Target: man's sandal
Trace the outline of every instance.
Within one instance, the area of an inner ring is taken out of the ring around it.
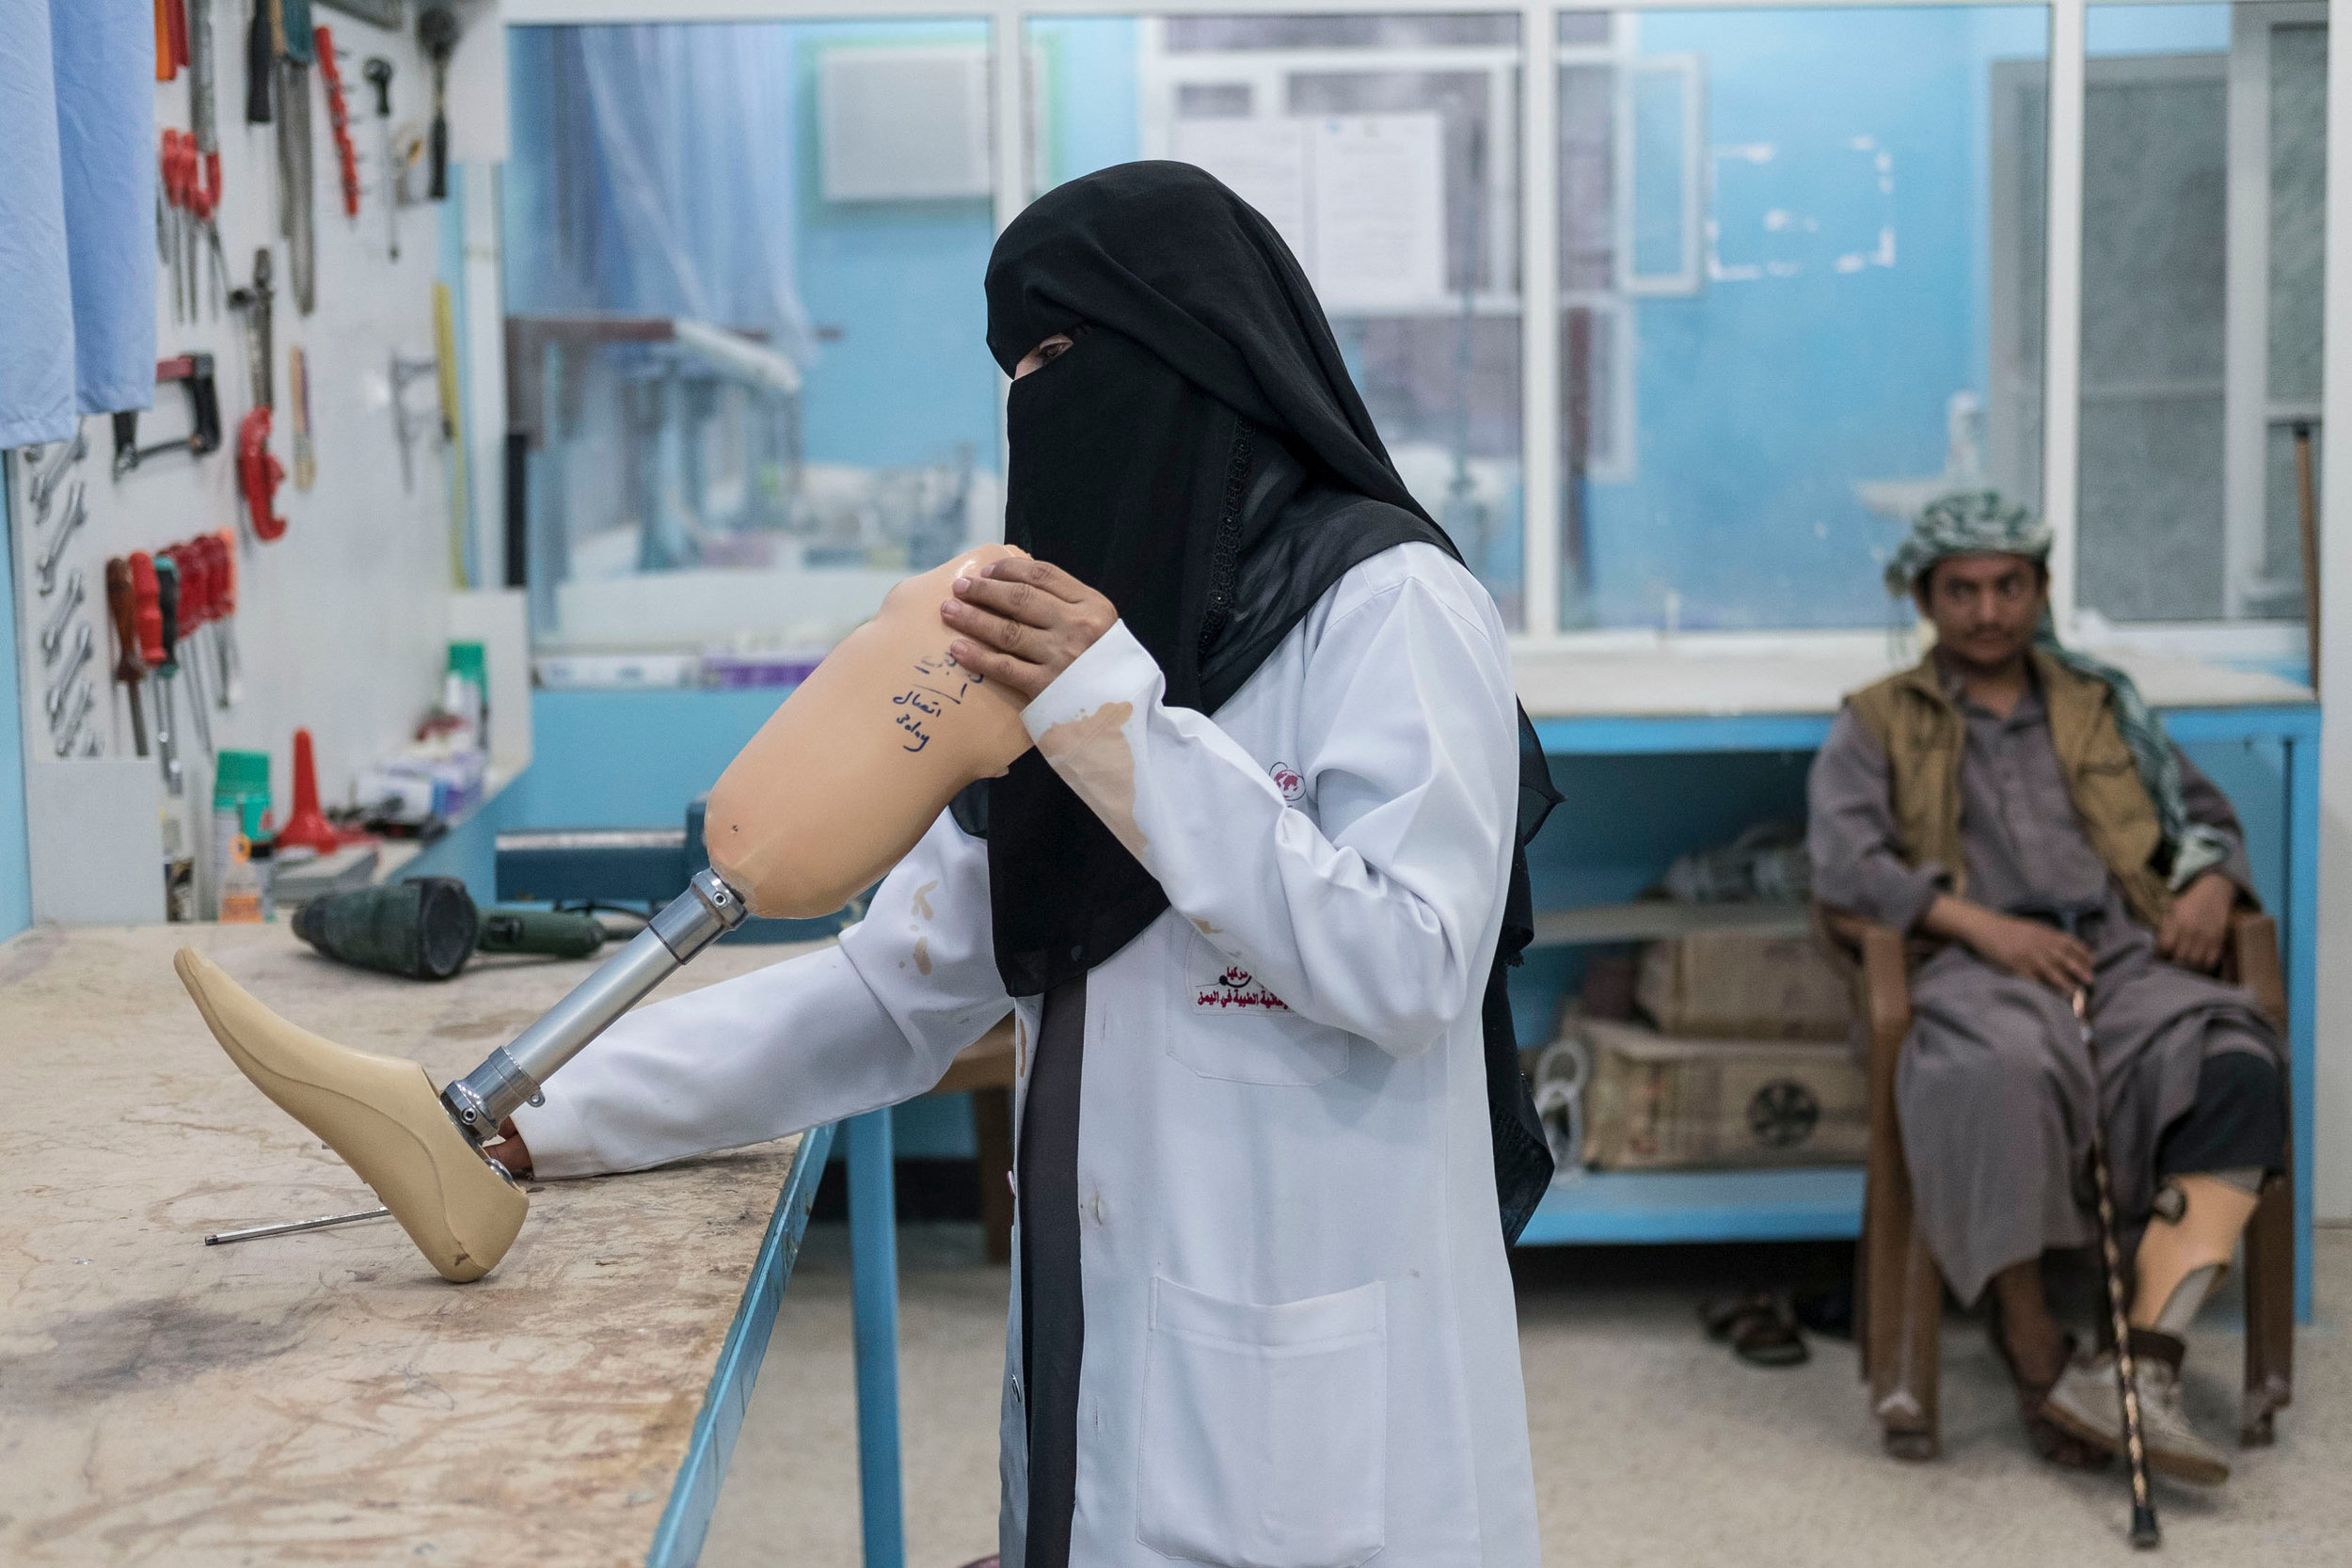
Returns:
[[[1779,1368],[1801,1365],[1809,1360],[1809,1353],[1786,1297],[1772,1292],[1757,1292],[1723,1299],[1703,1306],[1699,1315],[1709,1339],[1729,1343],[1735,1354],[1754,1366]]]

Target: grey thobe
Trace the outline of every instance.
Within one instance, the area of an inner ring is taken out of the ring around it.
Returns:
[[[2262,1053],[2284,1070],[2276,1035],[2246,991],[2159,958],[2152,933],[2132,916],[2082,828],[2060,768],[2039,689],[2029,689],[2007,720],[1963,701],[1967,733],[1960,775],[1966,899],[2005,911],[2034,902],[2105,901],[2106,915],[2085,933],[2096,952],[2088,1053],[2067,995],[1989,964],[1961,943],[1947,943],[1913,974],[1914,1026],[1898,1068],[1898,1109],[1921,1229],[1953,1291],[1972,1303],[1994,1274],[2053,1248],[2089,1244],[2094,1238],[2087,1188],[2094,1082],[2106,1122],[2122,1210],[2137,1225],[2153,1198],[2157,1140],[2195,1101],[2205,1057],[2230,1050]],[[1816,896],[1870,920],[1909,932],[1951,878],[1940,864],[1907,865],[1897,850],[1887,756],[1851,708],[1841,712],[1810,773],[1808,841]],[[2223,832],[2233,847],[2222,871],[2251,895],[2240,826],[2226,798],[2184,756],[2180,757],[2188,816]]]

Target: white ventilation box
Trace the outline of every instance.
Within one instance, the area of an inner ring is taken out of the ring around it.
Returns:
[[[818,85],[823,196],[830,202],[986,198],[992,192],[989,123],[989,62],[984,46],[829,49],[818,59]]]

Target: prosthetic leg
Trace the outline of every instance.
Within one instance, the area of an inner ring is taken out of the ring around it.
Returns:
[[[952,637],[938,615],[951,581],[1017,551],[988,545],[894,587],[876,618],[851,633],[786,701],[720,778],[705,817],[711,865],[629,942],[524,1032],[437,1093],[417,1063],[349,1050],[278,1018],[195,949],[182,949],[174,967],[224,1051],[265,1095],[335,1149],[373,1190],[437,1272],[455,1283],[477,1279],[496,1265],[520,1229],[528,1200],[489,1152],[503,1118],[536,1097],[546,1080],[671,974],[747,916],[808,917],[834,911],[904,856],[967,783],[1000,774],[1029,746],[1018,695],[959,668],[946,651]]]

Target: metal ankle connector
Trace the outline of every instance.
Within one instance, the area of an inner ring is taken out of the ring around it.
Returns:
[[[508,1044],[492,1052],[473,1071],[445,1086],[441,1098],[459,1127],[479,1147],[496,1139],[498,1126],[520,1105],[538,1101],[542,1083],[670,974],[724,933],[740,926],[748,913],[739,895],[707,868],[619,952]]]

